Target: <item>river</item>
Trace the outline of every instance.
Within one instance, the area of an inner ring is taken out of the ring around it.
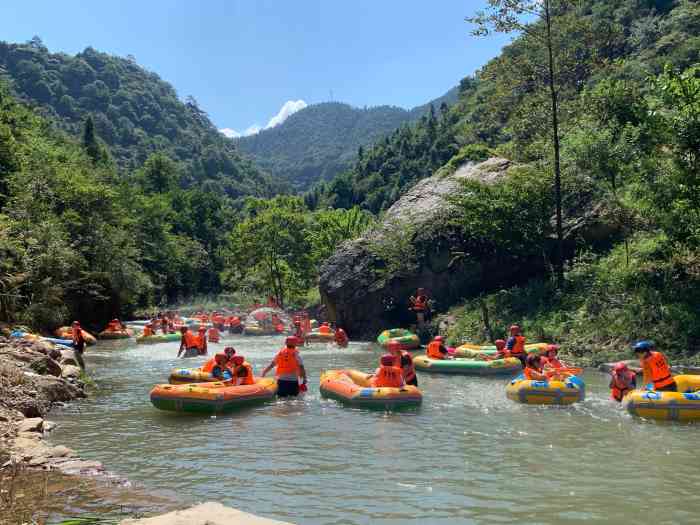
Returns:
[[[411,412],[389,413],[348,408],[320,397],[318,389],[320,370],[336,368],[374,369],[380,352],[366,344],[352,343],[347,350],[320,346],[301,350],[310,377],[309,392],[298,400],[273,402],[215,418],[167,413],[152,408],[148,394],[153,384],[166,382],[171,367],[199,365],[204,359],[176,360],[177,344],[139,346],[127,341],[104,342],[88,349],[86,361],[98,388],[90,397],[51,414],[59,425],[50,439],[73,448],[84,458],[102,461],[109,470],[130,480],[135,486],[155,495],[175,495],[184,504],[215,500],[251,513],[304,525],[523,523],[564,524],[587,522],[691,523],[700,515],[700,462],[696,454],[698,426],[643,422],[633,419],[608,400],[606,376],[594,371],[586,372],[587,400],[568,408],[522,406],[506,399],[504,379],[418,374],[424,397],[423,407]],[[227,338],[259,373],[280,346],[282,338]]]

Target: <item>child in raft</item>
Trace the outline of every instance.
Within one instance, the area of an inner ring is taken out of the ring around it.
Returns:
[[[544,372],[543,367],[542,360],[540,356],[536,354],[529,354],[525,361],[525,367],[523,370],[523,374],[526,380],[543,381],[547,381],[549,378],[549,373]]]
[[[376,369],[375,373],[371,380],[371,386],[375,388],[400,388],[405,386],[402,371],[400,368],[394,366],[395,362],[395,357],[389,354],[384,354],[380,360],[380,367]]]
[[[229,381],[232,377],[232,373],[230,369],[226,366],[228,359],[226,355],[221,353],[215,355],[215,364],[211,371],[212,376],[217,379],[221,381]]]
[[[510,357],[510,353],[506,347],[506,341],[502,339],[497,339],[494,343],[496,347],[496,353],[492,355],[488,355],[482,354],[476,357],[482,360],[489,361],[503,359]]]
[[[438,335],[434,339],[433,341],[428,344],[427,351],[427,357],[432,359],[443,360],[453,358],[449,354],[447,349],[444,344],[444,340],[443,337]]]
[[[233,384],[237,386],[244,385],[253,385],[255,382],[252,366],[245,362],[245,357],[238,355],[232,357],[233,369]]]

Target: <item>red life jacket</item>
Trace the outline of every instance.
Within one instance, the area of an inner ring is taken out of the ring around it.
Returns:
[[[610,384],[611,393],[611,397],[620,403],[625,395],[632,390],[634,381],[636,376],[634,372],[630,370],[626,370],[622,375],[615,372],[613,372]]]
[[[372,386],[376,388],[386,387],[387,388],[400,388],[402,385],[402,370],[393,366],[381,366],[372,380]]]

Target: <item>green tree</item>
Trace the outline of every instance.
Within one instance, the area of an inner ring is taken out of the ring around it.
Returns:
[[[89,115],[85,118],[82,143],[86,153],[92,160],[95,165],[100,162],[102,158],[101,149],[96,135],[95,133],[93,117]]]

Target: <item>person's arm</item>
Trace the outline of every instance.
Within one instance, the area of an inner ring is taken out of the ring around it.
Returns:
[[[649,383],[653,383],[652,380],[652,376],[650,368],[647,363],[646,360],[643,365],[643,384],[645,388]]]
[[[300,367],[300,376],[302,380],[302,384],[306,384],[307,382],[307,377],[305,368],[303,364]]]
[[[183,335],[181,338],[181,342],[179,350],[177,356],[180,357],[185,348],[185,338]]]
[[[262,371],[261,376],[261,377],[265,377],[268,372],[276,365],[276,359],[277,358],[273,359],[271,363]]]

